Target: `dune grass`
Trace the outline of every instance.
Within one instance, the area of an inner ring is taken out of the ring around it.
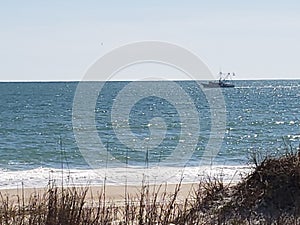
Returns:
[[[172,193],[166,192],[166,186],[162,185],[152,188],[144,182],[136,196],[125,196],[123,204],[108,201],[105,190],[95,196],[88,196],[89,187],[83,188],[50,186],[43,194],[35,193],[25,200],[22,194],[12,200],[11,196],[0,193],[0,224],[44,225],[86,225],[109,224],[234,224],[300,224],[300,159],[298,154],[287,154],[277,158],[267,158],[257,165],[250,174],[235,185],[226,185],[218,179],[211,178],[206,181],[202,181],[191,190],[185,200],[178,197],[181,190],[181,183],[177,184]]]

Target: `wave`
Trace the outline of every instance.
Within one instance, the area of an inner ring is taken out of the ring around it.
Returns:
[[[225,183],[234,182],[238,182],[241,178],[241,176],[248,174],[251,170],[252,166],[201,166],[199,167],[158,167],[146,168],[136,167],[118,168],[96,169],[75,169],[65,170],[49,168],[38,168],[29,170],[17,171],[0,170],[0,189],[25,188],[43,188],[52,183],[58,186],[64,185],[65,186],[90,186],[103,185],[104,181],[108,185],[139,185],[144,181],[152,184],[171,183],[177,183],[181,181],[184,183],[198,182],[203,179],[214,178],[222,179]]]

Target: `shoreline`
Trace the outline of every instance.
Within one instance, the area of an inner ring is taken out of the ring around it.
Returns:
[[[55,182],[44,188],[31,188],[3,189],[0,193],[1,209],[7,224],[11,221],[17,221],[22,225],[25,220],[32,221],[43,221],[43,224],[105,224],[109,223],[114,224],[145,224],[150,221],[156,224],[257,224],[298,224],[300,218],[299,214],[300,190],[299,186],[300,170],[299,154],[288,154],[276,158],[267,158],[258,164],[250,174],[237,183],[226,183],[216,177],[211,177],[198,183],[181,183],[182,179],[178,184],[167,183],[152,185],[145,181],[138,185],[108,185],[75,187],[71,186],[55,186]]]
[[[62,169],[44,168],[37,168],[28,170],[12,171],[0,171],[0,191],[9,189],[36,188],[44,188],[51,184],[55,184],[60,187],[63,182],[63,186],[103,186],[104,182],[108,186],[140,186],[143,181],[153,185],[166,184],[176,184],[182,181],[182,183],[198,183],[199,181],[214,177],[220,179],[226,183],[235,183],[254,169],[252,165],[241,165],[237,166],[231,165],[214,165],[212,166],[186,167],[185,168],[177,167],[156,167],[147,169],[139,168],[119,168],[97,169],[65,169],[62,176]]]

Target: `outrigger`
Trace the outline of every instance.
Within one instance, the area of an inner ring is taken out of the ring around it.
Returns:
[[[209,83],[202,83],[202,85],[206,88],[231,88],[235,87],[235,85],[231,83],[228,83],[227,78],[233,76],[235,76],[235,73],[227,73],[219,72],[219,77],[220,75],[219,81],[209,81]]]

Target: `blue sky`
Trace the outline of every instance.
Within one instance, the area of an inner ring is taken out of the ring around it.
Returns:
[[[80,80],[89,66],[98,58],[115,48],[131,42],[147,40],[158,40],[177,44],[190,50],[199,56],[209,67],[215,75],[221,70],[237,73],[236,79],[300,79],[300,69],[299,65],[300,39],[300,3],[293,1],[184,1],[173,0],[157,1],[62,1],[15,1],[0,2],[0,34],[1,38],[0,47],[0,80]],[[123,79],[130,79],[129,75],[143,71],[142,67],[130,70],[123,74]],[[172,80],[172,70],[165,70],[164,73],[169,73]],[[151,73],[156,73],[156,68],[150,69]]]

